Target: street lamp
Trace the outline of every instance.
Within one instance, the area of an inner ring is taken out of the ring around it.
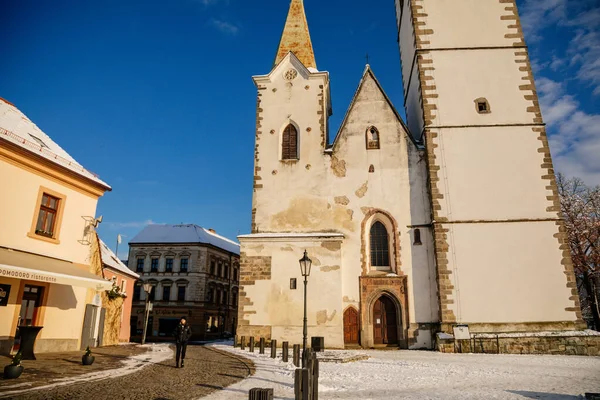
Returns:
[[[304,252],[303,258],[299,260],[300,267],[302,276],[304,277],[304,308],[303,331],[303,345],[302,364],[302,368],[306,368],[306,357],[305,357],[307,337],[307,279],[310,274],[311,267],[312,261],[308,256],[306,249]]]
[[[146,338],[148,321],[149,317],[150,305],[150,294],[152,290],[152,284],[148,283],[143,283],[143,288],[146,294],[145,309],[145,315],[143,332],[142,341],[141,340],[142,345],[145,344]]]

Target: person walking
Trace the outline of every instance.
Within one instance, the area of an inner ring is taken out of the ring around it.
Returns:
[[[176,344],[176,368],[184,368],[184,361],[186,353],[187,344],[192,334],[192,330],[187,323],[185,315],[181,319],[173,334],[175,338]]]

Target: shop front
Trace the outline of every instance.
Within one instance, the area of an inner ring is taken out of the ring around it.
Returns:
[[[0,354],[9,354],[21,348],[24,353],[69,351],[78,350],[83,338],[88,337],[89,333],[85,331],[84,316],[88,321],[88,330],[97,332],[101,307],[98,292],[111,289],[112,283],[87,271],[85,266],[58,259],[21,251],[4,248],[0,248],[0,322]],[[92,322],[86,315],[98,315]]]

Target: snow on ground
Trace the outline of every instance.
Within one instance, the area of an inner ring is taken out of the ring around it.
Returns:
[[[46,390],[61,386],[70,385],[76,383],[88,382],[123,376],[136,372],[149,365],[156,364],[173,357],[173,350],[169,348],[169,343],[164,343],[160,344],[149,344],[141,346],[143,347],[149,347],[149,351],[124,359],[121,367],[116,369],[104,370],[56,380],[50,384],[33,388],[21,389],[16,389],[22,385],[17,384],[11,387],[17,390],[0,392],[0,397],[13,396],[25,392],[29,392],[33,390]],[[10,388],[8,385],[2,389]]]
[[[370,351],[355,351],[369,355],[369,360],[340,364],[320,362],[319,395],[320,399],[470,399],[531,399],[564,400],[581,399],[586,392],[600,392],[600,357],[530,355],[448,354],[424,351]],[[255,387],[274,388],[275,399],[293,399],[293,364],[269,358],[270,352],[266,350],[264,355],[250,352],[215,343],[214,348],[234,353],[251,359],[257,368],[255,375],[209,396],[205,400],[247,399],[248,391]]]

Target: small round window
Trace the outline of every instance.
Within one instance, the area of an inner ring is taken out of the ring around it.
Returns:
[[[298,72],[294,69],[290,69],[285,72],[284,77],[286,80],[290,81],[296,78],[298,74]]]

